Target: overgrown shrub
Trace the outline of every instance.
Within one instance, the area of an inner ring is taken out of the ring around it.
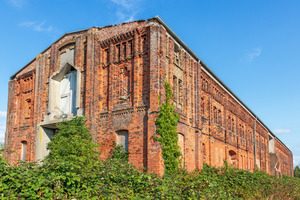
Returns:
[[[277,178],[260,171],[251,172],[243,170],[236,169],[226,165],[221,168],[215,168],[205,164],[201,171],[196,170],[192,173],[188,173],[184,169],[180,169],[175,173],[168,173],[164,177],[160,177],[155,174],[144,173],[128,162],[122,151],[117,146],[113,153],[112,158],[105,161],[100,161],[97,156],[93,162],[86,157],[88,152],[93,153],[92,157],[99,152],[95,149],[96,146],[89,137],[86,137],[87,129],[74,128],[75,125],[83,126],[84,119],[76,119],[75,122],[65,123],[73,127],[72,130],[78,134],[83,136],[83,142],[90,140],[93,145],[83,144],[85,150],[74,151],[71,147],[66,144],[66,148],[70,148],[71,156],[65,152],[61,154],[57,152],[48,157],[46,162],[42,165],[34,163],[21,162],[15,166],[11,166],[0,156],[0,199],[300,199],[300,179],[286,176],[282,178]],[[57,138],[67,137],[65,129],[62,129],[61,136],[58,135]],[[56,146],[48,145],[57,151]],[[73,131],[70,138],[75,138]],[[57,141],[58,146],[64,144]],[[74,154],[82,159],[74,158]],[[66,156],[66,161],[62,158]],[[84,164],[80,163],[81,159]]]
[[[85,124],[86,119],[83,117],[76,117],[71,120],[62,122],[58,124],[58,133],[51,138],[51,142],[48,143],[47,148],[50,152],[48,156],[45,159],[45,163],[54,162],[56,163],[73,164],[81,166],[88,167],[98,160],[100,153],[97,148],[99,146],[94,142],[88,127]]]
[[[162,156],[164,160],[165,174],[171,174],[178,171],[179,163],[179,158],[181,155],[180,149],[178,143],[178,139],[177,126],[179,119],[179,115],[175,111],[173,103],[170,103],[172,96],[172,92],[170,84],[166,81],[164,86],[165,86],[166,99],[160,108],[160,113],[155,123],[157,127],[157,132],[160,137],[155,137],[161,144],[162,152]]]

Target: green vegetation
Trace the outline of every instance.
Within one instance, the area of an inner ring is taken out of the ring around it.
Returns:
[[[155,138],[161,143],[162,149],[162,156],[164,160],[165,170],[165,174],[171,174],[178,171],[179,163],[180,162],[179,158],[181,154],[178,142],[177,124],[179,120],[179,115],[175,112],[174,105],[169,102],[172,98],[172,91],[169,83],[166,80],[165,85],[166,100],[160,108],[160,113],[156,121],[157,133],[161,136]]]
[[[84,117],[75,117],[74,119],[66,122],[58,124],[59,132],[51,138],[51,142],[49,143],[47,147],[50,151],[50,153],[45,160],[45,164],[58,163],[73,163],[82,167],[89,167],[95,163],[98,159],[100,153],[97,148],[99,146],[95,143],[94,143],[90,132],[88,127],[85,125],[85,121],[86,121]]]
[[[92,142],[91,138],[87,136],[88,130],[83,123],[85,118],[76,118],[73,120],[60,125],[60,129],[57,135],[49,145],[49,148],[53,151],[42,164],[21,162],[16,166],[11,166],[0,156],[0,199],[300,199],[300,179],[286,176],[282,178],[277,178],[260,171],[250,172],[236,169],[226,165],[222,168],[215,168],[205,165],[201,172],[196,170],[192,173],[187,173],[184,169],[179,169],[177,173],[167,174],[163,177],[160,177],[155,174],[145,173],[138,170],[134,166],[127,162],[128,154],[118,147],[113,151],[112,158],[105,161],[101,161],[97,158],[100,154],[97,150],[97,145]],[[74,141],[83,142],[83,145],[79,145]],[[91,156],[92,160],[89,159],[88,154]],[[61,142],[59,138],[66,142]],[[84,143],[88,141],[92,144]],[[70,141],[72,138],[77,140]],[[59,149],[64,152],[58,152]],[[64,146],[66,150],[62,149]]]
[[[4,150],[4,143],[0,142],[0,156],[3,156]]]
[[[294,170],[294,177],[300,178],[300,167],[298,166],[296,166]]]

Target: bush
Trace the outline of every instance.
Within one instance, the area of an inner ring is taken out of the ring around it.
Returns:
[[[88,167],[98,161],[100,153],[97,148],[98,148],[98,144],[94,143],[89,128],[85,124],[86,119],[83,117],[76,117],[71,120],[62,122],[58,124],[58,133],[51,138],[51,142],[49,142],[47,147],[50,151],[49,155],[45,159],[46,163],[52,162],[57,163],[62,163],[66,164],[67,163],[81,166]]]
[[[196,170],[192,173],[188,173],[183,169],[177,170],[177,173],[169,173],[162,177],[152,174],[141,172],[134,166],[127,161],[126,156],[127,154],[118,147],[113,152],[112,158],[105,161],[99,161],[98,156],[97,145],[93,143],[87,129],[84,124],[84,118],[75,118],[73,121],[62,124],[61,128],[54,141],[48,146],[53,150],[42,165],[31,163],[22,162],[15,166],[10,166],[4,159],[0,157],[0,199],[300,199],[300,179],[286,176],[282,178],[277,178],[260,171],[251,172],[243,170],[236,169],[226,165],[221,168],[215,168],[205,164],[201,171]],[[61,142],[58,138],[66,142],[68,137],[73,138],[77,138],[77,142],[83,142],[82,148],[75,142],[69,144],[74,144],[78,148],[76,152],[71,145]],[[63,144],[70,153],[65,150],[62,152],[58,152],[62,149]],[[87,156],[90,152],[91,157]]]

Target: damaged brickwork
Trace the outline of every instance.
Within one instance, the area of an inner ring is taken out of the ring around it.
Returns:
[[[76,115],[84,115],[87,119],[87,124],[90,128],[94,141],[100,143],[101,159],[109,158],[114,143],[121,143],[129,153],[129,161],[142,170],[148,170],[159,174],[163,173],[164,169],[160,144],[154,138],[156,131],[155,121],[159,112],[160,105],[164,100],[164,81],[168,80],[173,90],[173,101],[176,110],[180,115],[180,120],[178,126],[179,144],[186,169],[191,171],[197,168],[201,169],[205,163],[215,166],[222,166],[225,160],[239,169],[253,170],[257,166],[262,170],[272,174],[282,174],[293,175],[293,161],[291,152],[216,76],[160,18],[156,17],[148,20],[142,20],[113,26],[97,27],[66,34],[59,39],[13,76],[9,84],[7,124],[5,147],[12,152],[4,154],[10,163],[15,163],[19,160],[35,161],[44,157],[47,153],[46,145],[57,129],[56,124],[64,119],[68,120]]]

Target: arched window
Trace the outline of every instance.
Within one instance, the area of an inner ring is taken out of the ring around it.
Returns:
[[[124,149],[124,150],[128,152],[129,141],[128,138],[128,131],[126,130],[119,130],[121,131],[117,131],[117,144],[118,146],[122,146]]]
[[[237,156],[235,151],[231,150],[229,152],[229,160],[230,164],[234,165],[235,167],[237,163]]]
[[[22,161],[26,161],[27,153],[27,141],[22,141],[21,144],[22,145],[21,149],[22,147],[21,152],[21,159]]]

